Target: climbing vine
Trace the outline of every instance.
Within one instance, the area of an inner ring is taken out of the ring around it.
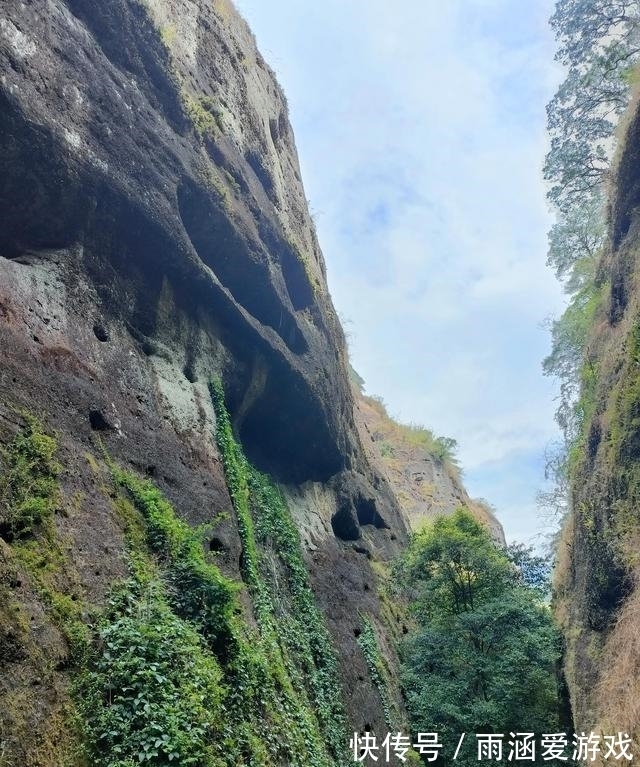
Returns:
[[[243,576],[252,594],[262,637],[273,653],[282,660],[288,676],[294,684],[295,697],[303,704],[299,713],[310,723],[319,743],[326,743],[332,759],[340,758],[347,742],[336,658],[323,618],[316,605],[301,551],[299,535],[281,492],[270,479],[250,465],[233,435],[231,424],[224,402],[224,393],[220,381],[213,381],[210,389],[216,415],[216,439],[222,458],[227,483],[237,517],[243,548]],[[274,566],[278,574],[279,585],[273,579]]]
[[[390,730],[393,728],[390,699],[382,668],[381,656],[374,628],[370,619],[366,617],[363,620],[363,629],[357,640],[365,658],[371,679],[379,693],[381,698],[385,717],[385,721]]]
[[[154,608],[164,615],[167,607],[175,619],[191,627],[203,641],[207,662],[216,664],[221,671],[219,717],[213,721],[214,737],[208,751],[214,764],[235,765],[240,762],[252,765],[290,764],[324,767],[334,763],[327,751],[327,742],[320,731],[314,705],[304,689],[304,672],[280,643],[273,612],[269,623],[267,601],[268,589],[255,568],[243,572],[255,572],[255,580],[249,587],[251,592],[258,588],[265,596],[263,602],[255,608],[261,632],[257,636],[242,618],[242,609],[237,598],[238,585],[222,575],[216,565],[207,561],[201,542],[201,533],[177,518],[173,507],[151,482],[113,466],[113,475],[119,486],[126,490],[145,520],[147,549],[153,556],[151,562],[143,549],[131,552],[130,557],[135,586],[133,601],[140,610],[140,594],[156,593],[161,595]],[[119,612],[111,617],[116,623],[128,617]],[[125,621],[125,625],[136,633],[140,628]],[[151,764],[165,764],[154,755]],[[258,551],[251,531],[254,554]],[[90,731],[93,742],[95,729],[92,724]],[[100,672],[100,664],[90,672]]]
[[[103,610],[92,609],[79,589],[68,592],[70,572],[53,524],[54,514],[62,506],[55,439],[45,433],[36,419],[26,419],[26,427],[0,455],[3,470],[0,491],[2,532],[12,540],[13,556],[28,571],[43,601],[69,641],[68,665],[75,708],[71,725],[79,731],[78,759],[100,767],[165,766],[174,764],[213,767],[259,766],[328,767],[344,762],[347,744],[338,669],[330,638],[311,591],[297,531],[279,488],[250,465],[233,437],[220,386],[211,385],[218,425],[216,433],[243,548],[241,575],[250,594],[257,626],[253,626],[239,595],[243,586],[223,574],[203,546],[203,530],[188,526],[154,483],[122,469],[104,454],[114,486],[108,491],[124,532],[129,577],[112,587]]]

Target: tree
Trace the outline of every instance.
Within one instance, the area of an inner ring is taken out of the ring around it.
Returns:
[[[539,596],[546,599],[550,596],[551,576],[551,565],[549,557],[536,554],[533,548],[519,543],[512,543],[506,547],[505,552],[508,558],[517,568],[517,577],[520,584],[535,591]]]
[[[622,51],[616,57],[620,44],[631,50],[637,42],[637,33],[634,26],[640,14],[640,3],[636,0],[558,0],[555,11],[550,21],[560,45],[555,58],[564,65],[588,68],[596,52],[607,54],[613,61],[625,59]]]
[[[589,195],[579,204],[574,205],[565,215],[559,216],[557,221],[549,232],[549,245],[547,265],[553,267],[558,279],[564,283],[565,291],[571,295],[582,289],[587,282],[594,282],[596,267],[606,239],[606,228],[604,218],[605,204],[601,194],[597,192]]]
[[[524,732],[556,732],[558,727],[558,694],[554,668],[559,656],[559,639],[542,596],[547,578],[543,562],[523,546],[498,549],[487,532],[466,509],[460,509],[451,516],[438,518],[434,524],[415,536],[397,571],[411,598],[418,628],[409,634],[402,648],[402,679],[413,728],[419,732],[438,732],[443,744],[442,762],[449,765],[461,734]],[[477,752],[470,740],[455,762],[464,766],[477,764]]]
[[[581,205],[592,192],[599,190],[608,168],[613,146],[612,135],[619,116],[627,106],[629,95],[630,73],[640,54],[640,3],[636,0],[559,0],[550,22],[559,44],[556,60],[568,67],[568,74],[547,108],[548,128],[551,138],[551,149],[547,156],[544,176],[552,185],[548,196],[564,216],[577,204]]]

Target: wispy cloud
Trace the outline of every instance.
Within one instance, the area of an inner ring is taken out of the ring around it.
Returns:
[[[541,376],[540,361],[549,348],[540,321],[561,309],[561,292],[544,264],[549,219],[540,172],[546,145],[544,107],[557,82],[551,35],[546,23],[554,2],[523,3],[518,0],[453,0],[443,3],[420,0],[364,0],[300,3],[296,0],[236,0],[287,93],[306,186],[328,267],[330,288],[339,312],[350,320],[352,359],[371,392],[382,395],[397,415],[458,439],[469,491],[495,502],[509,534],[531,536],[540,525],[533,512],[545,444],[553,436],[553,386]]]

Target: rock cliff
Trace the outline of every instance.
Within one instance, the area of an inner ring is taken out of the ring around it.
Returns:
[[[238,665],[255,641],[268,688],[286,713],[271,728],[308,721],[321,733],[316,764],[335,759],[322,706],[311,701],[334,652],[341,697],[325,709],[343,709],[345,732],[402,725],[402,706],[393,677],[392,636],[402,618],[378,591],[385,564],[407,540],[408,523],[382,470],[361,437],[347,371],[345,339],[327,291],[325,267],[307,206],[284,95],[257,49],[250,30],[227,0],[29,0],[7,0],[0,9],[0,422],[2,484],[0,488],[0,763],[32,765],[75,764],[73,687],[78,633],[93,632],[108,603],[113,608],[113,586],[133,577],[148,590],[158,568],[174,587],[154,602],[160,616],[193,617],[185,605],[184,572],[219,591],[238,583],[235,624],[222,601],[215,632],[201,615],[200,630],[217,669],[222,697],[239,684]],[[247,719],[242,763],[288,763],[290,743],[259,745]],[[271,626],[293,620],[298,609],[312,622],[276,651],[267,643]],[[306,601],[307,583],[329,631],[331,649],[316,646],[314,607]],[[184,522],[200,530],[205,554],[188,547]],[[256,470],[272,477],[288,506],[274,499]],[[281,519],[274,529],[261,528],[261,508]],[[139,538],[141,529],[161,531],[165,544]],[[224,427],[226,412],[248,464]],[[38,508],[28,505],[23,485],[37,495]],[[458,485],[445,492],[466,499]],[[214,382],[225,402],[211,397]]]
[[[637,752],[640,733],[640,717],[637,704],[639,689],[638,607],[640,596],[638,585],[638,502],[640,498],[639,450],[640,352],[640,294],[639,277],[640,207],[640,114],[635,103],[631,108],[618,155],[610,192],[608,245],[598,268],[597,283],[599,299],[586,350],[579,412],[583,413],[582,437],[571,453],[571,505],[558,546],[555,609],[564,630],[566,646],[565,667],[576,731],[626,732],[633,736]]]
[[[383,402],[379,399],[356,394],[356,413],[363,444],[373,462],[380,467],[386,476],[410,529],[416,531],[438,515],[450,515],[462,506],[470,510],[480,523],[489,529],[493,539],[498,545],[505,546],[506,542],[502,525],[485,501],[471,499],[462,483],[461,473],[451,448],[447,449],[445,440],[436,438],[427,428],[401,424],[390,417]]]

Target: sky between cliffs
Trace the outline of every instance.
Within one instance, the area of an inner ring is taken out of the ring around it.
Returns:
[[[457,440],[468,491],[494,504],[509,538],[532,542],[548,527],[536,508],[535,492],[543,486],[544,450],[557,433],[553,418],[556,383],[541,376],[541,360],[549,352],[550,337],[541,323],[562,310],[561,290],[546,265],[546,232],[551,224],[541,172],[546,147],[545,106],[562,75],[553,63],[554,41],[546,22],[553,11],[553,0],[395,0],[325,0],[321,3],[296,0],[235,0],[252,28],[261,50],[287,94],[306,190],[328,268],[330,292],[348,334],[353,365],[366,381],[366,392],[383,396],[392,415],[406,422],[417,422]]]

